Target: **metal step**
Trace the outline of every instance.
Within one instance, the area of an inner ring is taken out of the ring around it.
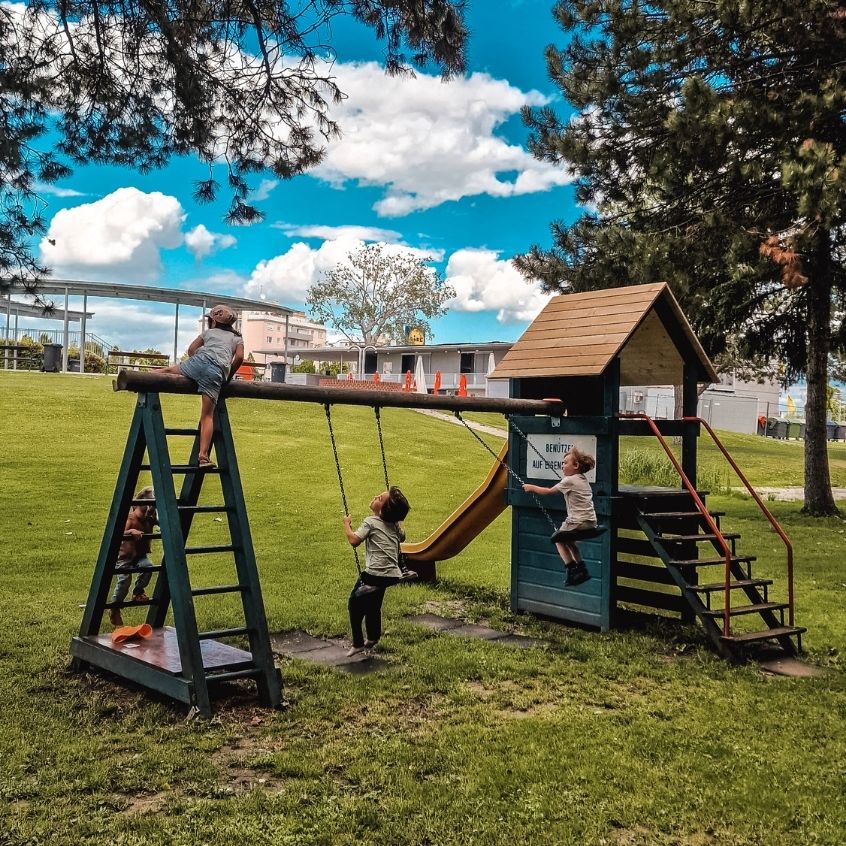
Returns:
[[[192,513],[222,513],[230,510],[228,506],[224,505],[178,505],[177,507],[179,512]]]
[[[229,544],[227,545],[216,545],[192,547],[186,547],[184,551],[186,555],[195,554],[205,554],[227,552],[235,551],[236,546]]]
[[[725,557],[716,558],[683,560],[672,560],[669,562],[672,566],[679,567],[695,567],[725,564]],[[750,563],[758,558],[755,556],[732,556],[730,559],[731,563]]]
[[[807,631],[806,627],[785,626],[781,626],[762,631],[750,632],[728,636],[722,635],[721,639],[728,642],[739,643],[753,643],[788,636],[799,635]]]
[[[702,512],[698,511],[653,512],[642,512],[643,516],[649,519],[665,520],[686,519],[699,518],[704,519]],[[725,516],[726,512],[720,511],[709,511],[709,515],[715,519]]]
[[[242,627],[238,628],[224,629],[203,632],[199,632],[198,636],[201,640],[208,639],[216,639],[222,637],[228,637],[244,635],[250,633],[250,628],[246,627]]]
[[[191,590],[192,596],[198,596],[238,592],[248,590],[248,587],[244,585],[226,585],[222,586],[217,586],[197,588]]]
[[[192,436],[198,436],[198,429],[180,428],[165,428],[165,435]]]
[[[730,583],[729,588],[730,590],[748,587],[760,587],[772,585],[773,579],[745,579],[743,580],[735,580]],[[721,582],[710,583],[690,586],[688,590],[701,593],[707,593],[723,591],[725,588],[725,584]]]
[[[736,616],[769,611],[775,611],[788,608],[789,603],[765,602],[761,603],[731,607],[729,611],[730,616]],[[714,617],[723,617],[724,613],[723,609],[711,609],[702,612],[704,615]]]
[[[669,542],[671,543],[680,542],[718,541],[718,535],[711,534],[674,535],[657,534],[657,539],[664,542]],[[721,537],[725,540],[734,540],[738,539],[742,536],[737,533],[723,533]]]

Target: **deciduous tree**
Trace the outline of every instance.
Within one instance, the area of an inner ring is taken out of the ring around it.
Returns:
[[[535,156],[575,170],[578,196],[588,210],[574,224],[553,224],[553,249],[533,248],[516,263],[525,274],[540,279],[548,290],[576,290],[668,280],[711,355],[723,352],[727,337],[737,337],[743,356],[785,361],[787,379],[806,375],[805,511],[816,515],[834,514],[825,438],[826,370],[829,350],[844,346],[844,224],[846,220],[846,12],[837,0],[775,0],[765,3],[725,0],[563,0],[555,6],[555,18],[571,37],[565,49],[547,48],[548,71],[577,112],[564,120],[550,108],[526,110]]]
[[[325,279],[309,288],[307,304],[314,319],[333,326],[352,342],[374,346],[387,340],[404,338],[406,326],[416,326],[426,335],[431,334],[429,320],[445,314],[447,301],[455,296],[455,291],[443,281],[440,275],[422,259],[405,252],[388,252],[382,244],[370,244],[349,255],[349,262],[341,263],[324,275]]]
[[[463,0],[296,0],[292,3],[269,0],[149,0],[140,4],[116,0],[31,0],[26,4],[0,4],[0,276],[31,280],[47,272],[32,255],[31,242],[45,227],[38,185],[67,177],[74,163],[108,163],[134,167],[143,172],[164,166],[174,156],[193,155],[208,166],[208,176],[195,184],[195,197],[210,201],[219,191],[214,165],[223,163],[232,197],[228,220],[246,224],[259,218],[259,211],[248,203],[248,177],[264,168],[283,179],[300,173],[322,160],[323,144],[339,132],[330,107],[344,96],[332,76],[332,22],[344,14],[370,27],[385,44],[385,65],[390,74],[435,63],[447,77],[464,69]]]

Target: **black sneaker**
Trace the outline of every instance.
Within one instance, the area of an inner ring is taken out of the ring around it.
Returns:
[[[585,582],[590,579],[590,575],[587,570],[584,564],[580,564],[567,567],[567,576],[565,582],[565,586],[577,586]]]

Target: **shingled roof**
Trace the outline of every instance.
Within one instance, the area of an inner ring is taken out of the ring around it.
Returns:
[[[547,305],[499,363],[491,377],[514,378],[568,376],[600,376],[615,358],[620,357],[620,385],[681,384],[684,363],[698,364],[700,382],[718,382],[712,365],[666,283],[651,284],[555,296]]]

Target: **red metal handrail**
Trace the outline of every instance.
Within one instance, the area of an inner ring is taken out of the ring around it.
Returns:
[[[793,574],[793,548],[786,534],[759,496],[708,423],[700,417],[683,417],[684,422],[698,422],[704,427],[755,501],[785,545],[787,557],[788,597],[789,626],[794,626],[794,597]]]
[[[724,582],[725,586],[725,603],[723,611],[723,636],[727,638],[730,634],[731,588],[731,551],[719,528],[676,458],[654,421],[647,415],[643,413],[620,413],[617,417],[641,419],[646,422],[660,443],[680,477],[684,487],[688,490],[710,529],[721,546],[725,560]],[[683,418],[688,422],[699,418]]]

